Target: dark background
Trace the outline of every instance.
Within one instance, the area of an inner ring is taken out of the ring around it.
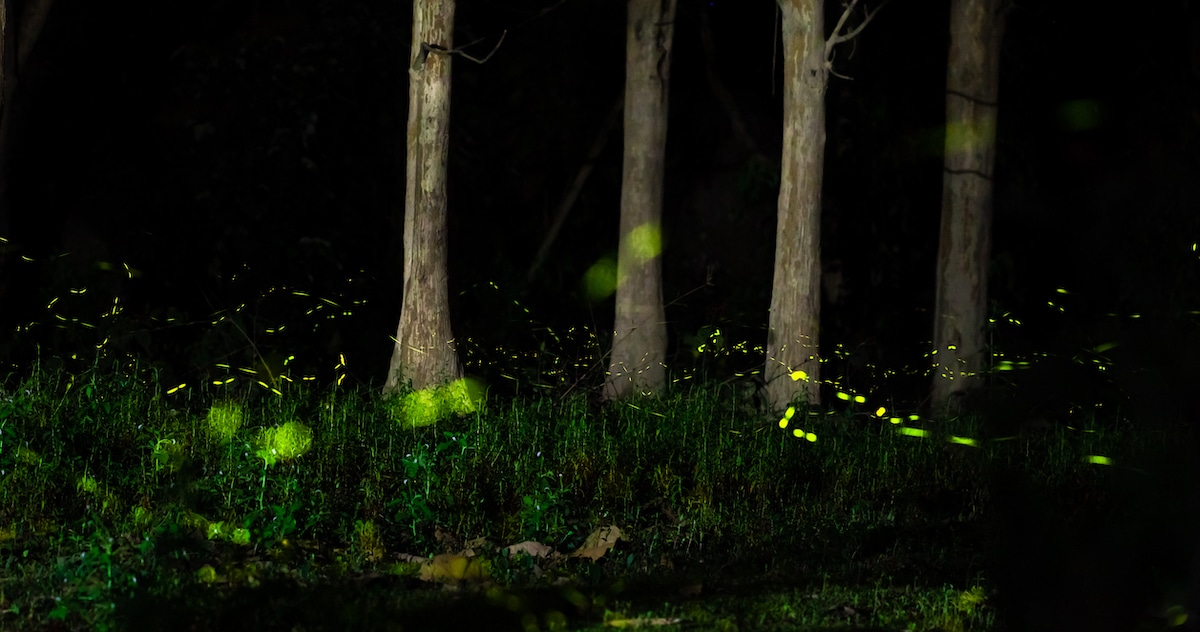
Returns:
[[[411,31],[410,3],[344,0],[120,2],[58,1],[21,76],[13,116],[8,244],[3,265],[1,357],[9,371],[24,370],[35,357],[90,363],[101,340],[109,357],[132,355],[156,366],[165,380],[195,382],[212,376],[216,362],[251,366],[258,356],[296,355],[296,371],[330,380],[340,352],[358,383],[382,383],[399,312],[407,76]],[[1157,3],[1154,11],[1102,11],[1084,0],[1021,3],[1011,8],[1003,50],[991,293],[994,351],[1036,366],[998,378],[1039,386],[1068,408],[1081,401],[1178,413],[1196,377],[1197,241],[1197,131],[1200,118],[1200,11],[1181,0]],[[559,203],[623,89],[625,7],[611,0],[459,2],[455,42],[483,58],[508,28],[506,39],[486,65],[454,60],[449,205],[452,320],[471,371],[504,385],[503,377],[558,366],[562,383],[601,379],[603,367],[591,345],[606,349],[613,302],[588,303],[580,283],[588,267],[616,250],[621,159],[620,127],[616,126],[547,261],[530,280],[525,276]],[[821,334],[828,375],[856,389],[915,403],[924,394],[940,204],[948,2],[896,0],[852,43],[839,47],[829,88],[822,255],[828,273]],[[664,226],[664,269],[673,369],[704,368],[714,380],[761,365],[761,355],[730,353],[700,364],[690,349],[717,326],[729,343],[765,341],[782,127],[778,25],[773,2],[680,0],[675,34]],[[730,117],[715,95],[714,80],[731,93],[753,144],[734,136]],[[831,1],[826,24],[831,28],[842,8]],[[702,45],[702,29],[712,31],[711,54]],[[213,326],[214,315],[232,312],[235,319]],[[124,311],[105,318],[117,295]]]

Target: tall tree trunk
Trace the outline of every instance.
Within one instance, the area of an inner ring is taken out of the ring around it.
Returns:
[[[823,16],[823,0],[777,0],[782,16],[784,67],[783,116],[784,120],[781,182],[778,202],[775,259],[767,345],[765,375],[767,404],[779,411],[798,398],[805,396],[810,403],[819,403],[819,375],[820,247],[820,218],[825,136],[825,112],[824,97],[828,81]]]
[[[407,138],[406,189],[403,244],[404,252],[402,308],[384,393],[393,393],[410,383],[415,390],[438,385],[462,378],[462,368],[457,356],[449,318],[447,251],[447,212],[446,187],[451,81],[451,55],[441,52],[453,49],[454,0],[415,0],[413,7],[413,39],[411,56]]]
[[[624,154],[614,336],[608,377],[604,390],[605,399],[620,399],[636,394],[650,394],[660,391],[665,383],[666,328],[661,279],[661,223],[670,62],[676,0],[630,0],[628,6],[626,76],[624,118]]]
[[[48,16],[53,0],[29,0],[25,3],[19,20],[15,19],[15,3],[4,0],[0,0],[0,238],[10,239],[10,208],[8,192],[9,176],[11,168],[13,119],[16,112],[14,104],[18,78],[28,66],[28,61]],[[10,245],[0,240],[0,300],[5,296],[6,288],[3,279]]]
[[[942,211],[937,266],[933,340],[935,365],[932,400],[935,412],[958,406],[956,396],[977,385],[984,363],[987,310],[987,271],[990,255],[994,162],[1000,49],[1003,27],[1001,0],[957,0],[951,3],[951,34],[947,76],[947,118]]]

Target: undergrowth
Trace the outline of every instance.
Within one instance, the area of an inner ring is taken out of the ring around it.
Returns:
[[[996,472],[1016,468],[1049,489],[1068,489],[1081,499],[1105,494],[1095,457],[1118,458],[1130,445],[1118,430],[1057,428],[1004,441],[966,440],[985,431],[972,421],[923,425],[850,407],[838,413],[794,412],[788,423],[746,414],[737,404],[701,388],[681,388],[660,399],[599,407],[581,396],[479,403],[472,411],[420,427],[405,421],[405,407],[362,390],[285,383],[273,390],[234,384],[172,391],[134,363],[72,373],[38,368],[22,379],[11,379],[0,397],[0,544],[6,556],[0,621],[38,626],[50,621],[94,629],[120,625],[131,609],[191,594],[198,602],[265,586],[309,586],[377,576],[408,582],[419,570],[403,560],[459,552],[484,538],[493,548],[489,586],[556,586],[555,577],[597,586],[623,578],[704,574],[728,564],[747,564],[783,586],[821,584],[856,585],[886,576],[906,585],[981,591],[978,603],[987,604],[983,578]],[[500,548],[532,540],[564,554],[583,548],[590,533],[618,525],[623,539],[597,562],[553,564],[507,557]],[[578,607],[597,624],[612,605]],[[983,604],[970,617],[991,617]]]

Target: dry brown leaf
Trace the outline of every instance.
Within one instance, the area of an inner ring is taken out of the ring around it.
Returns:
[[[507,550],[510,556],[520,554],[529,555],[535,557],[550,557],[554,555],[555,551],[547,545],[533,541],[527,541],[508,546]]]
[[[603,624],[607,627],[627,628],[653,626],[657,626],[674,625],[679,623],[683,620],[679,618],[633,618],[629,619],[620,619],[607,621]]]
[[[579,548],[571,554],[571,557],[580,557],[589,559],[593,561],[597,561],[611,550],[621,537],[621,530],[615,525],[601,527],[590,534]]]
[[[488,563],[484,558],[447,553],[437,555],[421,565],[418,578],[424,581],[435,581],[447,583],[455,583],[468,580],[483,580],[488,578]]]
[[[469,550],[491,549],[492,547],[491,543],[484,537],[479,537],[474,539],[473,539],[466,542],[465,548]]]

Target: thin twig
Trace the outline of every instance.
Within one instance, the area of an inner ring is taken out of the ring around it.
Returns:
[[[851,40],[859,34],[873,19],[879,12],[884,7],[891,1],[889,0],[884,0],[873,10],[867,11],[864,20],[854,29],[844,35],[836,37],[835,44]],[[834,35],[836,36],[836,30]]]
[[[826,55],[826,67],[830,73],[840,78],[847,79],[852,78],[833,72],[833,53],[836,45],[849,41],[857,37],[890,0],[884,0],[873,10],[868,10],[862,22],[847,33],[840,34],[847,21],[857,4],[859,0],[851,0],[840,17],[834,30],[827,40],[825,45]]]

